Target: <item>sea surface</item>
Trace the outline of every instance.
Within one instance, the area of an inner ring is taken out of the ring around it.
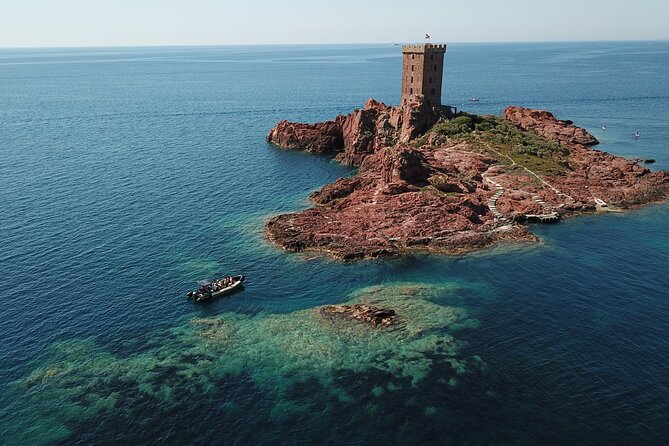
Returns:
[[[422,255],[400,259],[342,264],[318,256],[284,253],[263,237],[263,224],[274,214],[308,208],[308,193],[354,171],[327,158],[277,149],[264,141],[268,130],[280,119],[315,122],[362,107],[369,96],[393,105],[400,100],[401,48],[389,45],[259,46],[0,50],[0,443],[10,445],[75,444],[338,444],[561,445],[665,444],[669,435],[669,205],[661,203],[623,214],[579,217],[551,226],[534,226],[540,245],[505,246],[461,257]],[[474,113],[500,113],[508,104],[544,108],[589,130],[602,141],[599,148],[621,156],[657,159],[651,169],[669,169],[669,42],[606,42],[600,43],[452,44],[446,53],[443,101]],[[406,323],[401,330],[378,330],[324,320],[313,307],[350,301],[378,302],[398,308]],[[183,297],[200,279],[238,272],[248,277],[244,291],[202,306]]]

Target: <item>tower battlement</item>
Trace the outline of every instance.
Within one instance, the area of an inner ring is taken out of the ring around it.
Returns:
[[[444,44],[434,44],[429,43],[423,44],[406,45],[402,46],[403,59],[401,104],[406,104],[413,95],[423,95],[425,103],[428,107],[439,107],[441,103],[443,68],[444,57],[447,46]]]
[[[445,52],[447,45],[443,44],[414,44],[412,45],[404,45],[401,47],[403,53],[408,52],[417,53],[421,53],[433,51],[438,52],[438,51]]]

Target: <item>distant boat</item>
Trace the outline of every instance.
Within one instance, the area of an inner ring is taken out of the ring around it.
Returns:
[[[634,137],[637,138],[641,137],[640,136],[640,134],[639,130],[636,130],[635,134],[634,132]]]
[[[602,127],[602,128],[605,132],[607,129],[607,125],[605,122]]]
[[[477,97],[471,97],[467,99],[469,100],[468,101],[474,102],[478,102],[481,100]]]

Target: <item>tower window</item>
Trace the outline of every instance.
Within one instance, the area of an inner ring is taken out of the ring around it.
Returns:
[[[411,54],[413,55],[411,56],[412,60],[415,58],[415,55]]]
[[[434,68],[435,73],[437,70],[437,66],[435,63]]]
[[[414,69],[414,65],[411,65],[411,70],[413,73]]]
[[[415,82],[414,81],[413,75],[411,78],[411,83]]]
[[[410,92],[408,93],[413,94],[413,88],[410,88]]]
[[[432,77],[429,77],[429,83],[432,83]]]
[[[434,54],[431,55],[431,60],[434,60]]]

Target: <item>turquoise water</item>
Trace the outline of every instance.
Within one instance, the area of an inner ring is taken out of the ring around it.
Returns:
[[[0,232],[3,241],[0,253],[0,435],[7,444],[205,443],[210,444],[408,444],[663,444],[669,432],[669,335],[669,207],[663,203],[625,214],[585,217],[535,229],[544,242],[535,246],[507,246],[464,257],[419,256],[380,262],[341,264],[317,257],[282,253],[263,239],[262,224],[273,214],[308,207],[308,193],[352,171],[325,158],[279,150],[264,142],[265,133],[280,119],[314,122],[349,112],[370,97],[391,103],[398,102],[401,57],[397,46],[352,46],[221,47],[106,49],[0,50]],[[619,155],[658,159],[652,169],[669,169],[666,140],[669,117],[669,42],[641,43],[450,45],[446,58],[444,101],[478,113],[499,113],[509,104],[546,108],[591,130],[602,142],[600,148]],[[321,319],[312,307],[348,301],[375,302],[395,306],[406,320],[402,330],[381,332]],[[197,307],[182,296],[200,278],[238,271],[249,276],[245,292]],[[466,103],[469,96],[481,97],[480,103]]]

